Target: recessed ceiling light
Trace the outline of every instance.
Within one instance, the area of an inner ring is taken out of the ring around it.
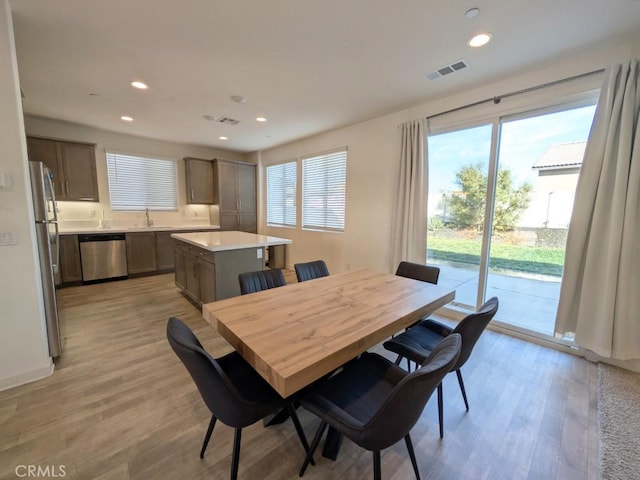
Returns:
[[[264,117],[258,117],[257,116],[256,121],[261,122],[265,122],[268,120]]]
[[[465,12],[465,17],[469,19],[470,19],[474,18],[478,16],[480,12],[479,8],[471,8]]]
[[[224,136],[219,136],[219,140],[228,140],[228,137]]]
[[[143,90],[145,90],[149,87],[144,83],[139,81],[134,81],[130,83],[132,87]]]
[[[134,120],[133,117],[124,115],[120,117],[121,119],[122,120],[126,122],[132,122]]]
[[[483,33],[476,35],[469,40],[468,45],[471,47],[480,47],[485,45],[490,42],[493,36],[491,33]]]

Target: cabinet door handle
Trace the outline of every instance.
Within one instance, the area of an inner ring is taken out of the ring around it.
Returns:
[[[191,190],[191,198],[192,202],[194,198],[194,192],[192,188]]]
[[[66,196],[69,196],[69,182],[67,179],[65,182],[65,186]]]

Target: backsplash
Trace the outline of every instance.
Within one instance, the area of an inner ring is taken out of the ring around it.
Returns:
[[[85,202],[71,202],[57,201],[59,225],[62,230],[68,230],[97,227],[112,228],[139,227],[146,226],[147,222],[145,212],[127,212],[113,211],[99,203]],[[168,226],[207,226],[212,224],[210,220],[217,220],[217,206],[215,213],[210,211],[213,207],[206,205],[187,205],[181,207],[179,211],[168,212],[162,211],[150,211],[149,215],[154,225],[159,227]]]

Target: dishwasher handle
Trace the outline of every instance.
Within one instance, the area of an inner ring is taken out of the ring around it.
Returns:
[[[79,242],[91,242],[110,241],[114,241],[125,240],[125,233],[110,233],[108,234],[82,234],[78,235]]]

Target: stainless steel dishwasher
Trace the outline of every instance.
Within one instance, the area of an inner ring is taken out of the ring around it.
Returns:
[[[83,281],[90,281],[121,277],[127,276],[127,267],[125,234],[83,234],[78,236],[80,248]]]

